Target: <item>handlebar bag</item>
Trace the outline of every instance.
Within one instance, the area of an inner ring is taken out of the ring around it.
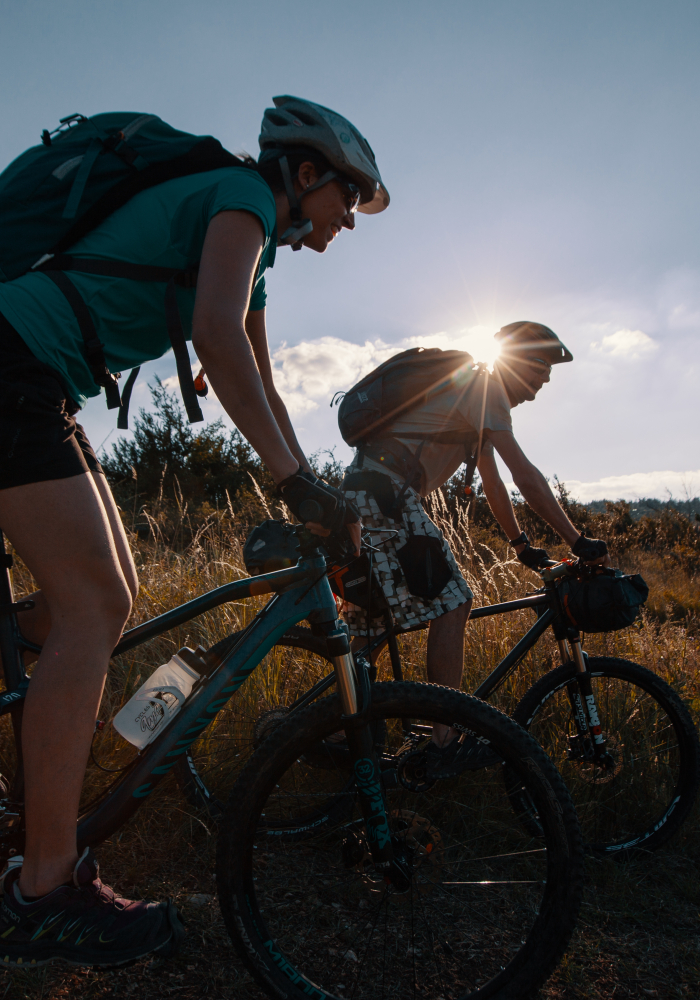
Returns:
[[[557,589],[567,621],[581,632],[597,633],[621,630],[631,625],[637,617],[641,607],[647,599],[650,590],[640,574],[626,575],[619,570],[610,570],[586,579],[564,579]]]
[[[252,576],[288,568],[296,565],[300,557],[300,552],[298,539],[292,525],[285,521],[270,519],[255,527],[246,540],[243,550],[243,557],[247,572]]]

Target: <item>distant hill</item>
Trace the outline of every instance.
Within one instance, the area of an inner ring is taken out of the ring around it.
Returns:
[[[677,510],[692,519],[700,520],[700,496],[691,499],[683,500],[672,498],[665,500],[660,500],[656,498],[641,498],[635,501],[629,501],[629,512],[633,520],[637,521],[644,517],[650,517],[659,516],[665,510]],[[606,513],[608,500],[597,500],[581,505],[593,513]]]

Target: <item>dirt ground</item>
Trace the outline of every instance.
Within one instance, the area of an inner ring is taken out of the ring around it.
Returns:
[[[75,1000],[134,997],[144,1000],[160,997],[264,1000],[264,996],[241,966],[231,946],[216,901],[214,879],[215,831],[195,815],[169,782],[125,829],[99,850],[103,878],[129,897],[159,898],[170,894],[186,917],[188,934],[182,953],[174,960],[145,960],[125,969],[110,971],[78,970],[55,964],[33,972],[0,972],[0,1000],[69,998]],[[700,991],[700,817],[698,810],[669,847],[628,864],[588,860],[586,895],[577,928],[565,958],[541,992],[541,1000],[629,1000],[698,998]]]

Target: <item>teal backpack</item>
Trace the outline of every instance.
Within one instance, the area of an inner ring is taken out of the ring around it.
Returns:
[[[80,326],[87,359],[95,382],[105,388],[108,408],[119,408],[118,428],[127,427],[128,403],[139,368],[132,371],[120,396],[116,378],[107,368],[104,353],[87,307],[66,272],[72,271],[164,283],[167,326],[176,361],[184,403],[191,423],[203,419],[196,393],[206,395],[206,387],[195,391],[187,346],[177,306],[176,284],[192,288],[196,283],[197,263],[186,271],[113,261],[73,258],[66,251],[139,192],[171,179],[230,166],[243,167],[242,161],[210,136],[197,136],[174,129],[155,115],[130,112],[113,112],[93,116],[73,115],[61,120],[59,128],[41,133],[42,144],[25,151],[0,174],[0,281],[10,281],[32,270],[41,270],[57,285],[68,301]]]

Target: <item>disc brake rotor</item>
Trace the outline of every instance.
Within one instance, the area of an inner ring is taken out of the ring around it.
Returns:
[[[441,877],[444,860],[444,848],[442,836],[439,830],[430,820],[409,809],[394,809],[389,812],[392,828],[392,839],[395,850],[411,870],[413,889],[423,894],[432,892]],[[386,892],[384,876],[375,870],[366,837],[365,827],[363,823],[345,837],[342,847],[343,867],[359,874],[370,892]]]
[[[622,748],[618,739],[614,736],[602,733],[605,743],[606,761],[599,762],[594,759],[580,759],[571,761],[579,779],[588,784],[595,785],[602,785],[607,784],[614,780],[621,771],[623,766],[623,757]]]

